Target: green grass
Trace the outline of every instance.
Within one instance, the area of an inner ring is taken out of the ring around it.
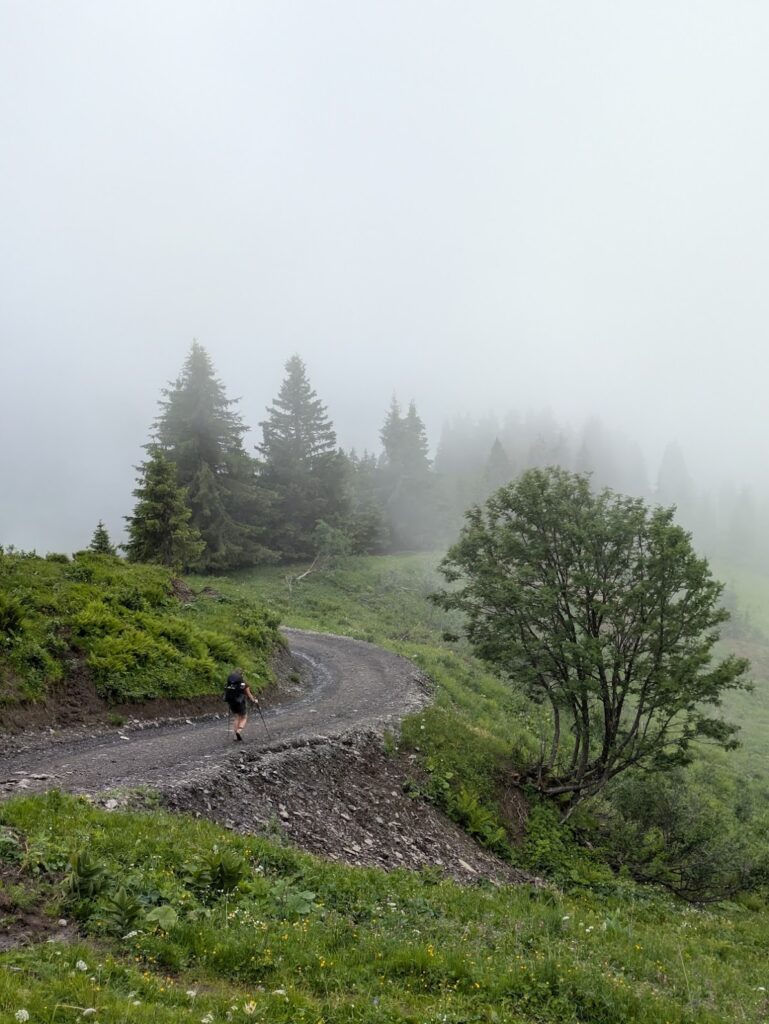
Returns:
[[[0,552],[0,704],[13,704],[28,700],[43,700],[67,685],[73,673],[86,673],[100,696],[112,703],[166,697],[189,697],[220,692],[227,672],[239,663],[256,678],[269,679],[269,657],[280,640],[276,620],[258,602],[245,598],[228,598],[209,592],[183,604],[174,594],[171,574],[161,567],[130,565],[115,557],[82,553],[70,561],[63,556],[48,557]]]
[[[16,864],[30,881],[46,877],[48,913],[78,918],[86,938],[72,947],[52,943],[0,955],[0,1019],[10,1021],[19,1009],[27,1009],[33,1022],[75,1021],[90,1007],[102,1021],[252,1020],[275,1022],[467,1022],[476,1021],[674,1024],[766,1020],[766,918],[748,910],[736,913],[694,911],[652,891],[631,886],[611,896],[570,895],[521,887],[460,887],[427,873],[385,872],[332,865],[257,838],[236,836],[206,822],[162,813],[102,812],[81,799],[53,795],[15,800],[0,808],[0,820],[16,841],[2,847],[6,864]],[[62,875],[72,854],[85,848],[104,873],[100,891],[92,897],[74,897]],[[224,853],[239,867],[237,885],[225,894],[201,882],[201,868]],[[122,886],[139,908],[134,924],[124,931],[111,922],[109,898]],[[146,916],[155,907],[173,907],[173,921],[165,930]]]
[[[204,821],[157,812],[100,812],[84,800],[57,795],[14,800],[0,808],[0,865],[21,873],[22,882],[5,882],[5,899],[79,920],[83,940],[72,946],[50,943],[0,956],[0,1022],[26,1008],[33,1023],[79,1021],[87,1008],[109,1021],[225,1021],[450,1024],[501,1021],[523,1024],[711,1024],[735,1021],[757,1024],[769,1018],[766,969],[769,915],[758,896],[702,911],[608,869],[600,852],[579,848],[546,805],[535,805],[518,846],[500,829],[502,792],[517,764],[536,753],[544,725],[524,699],[482,667],[462,644],[447,646],[440,637],[457,624],[425,600],[438,583],[435,557],[352,559],[340,567],[287,587],[283,570],[271,568],[220,580],[192,579],[193,588],[214,587],[207,628],[227,630],[233,608],[269,606],[269,616],[297,626],[343,633],[383,644],[414,659],[435,680],[434,705],[405,721],[401,743],[418,753],[424,770],[413,785],[441,805],[482,841],[517,861],[550,873],[560,887],[458,887],[430,871],[385,873],[327,863],[260,838],[236,836]],[[718,776],[725,800],[749,795],[734,775],[732,755],[715,753],[692,768],[698,800],[717,800],[711,776]],[[92,870],[92,893],[74,893],[66,881],[71,855],[86,851],[80,871]],[[233,888],[224,892],[228,864]]]
[[[724,704],[726,717],[740,726],[741,749],[736,752],[735,758],[746,776],[769,786],[769,655],[769,577],[734,565],[716,564],[713,573],[725,583],[727,603],[732,611],[732,622],[726,627],[720,649],[749,658],[754,689],[753,693],[737,692],[728,695]]]

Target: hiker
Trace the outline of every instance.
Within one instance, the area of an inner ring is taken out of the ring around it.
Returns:
[[[247,722],[247,699],[258,706],[258,701],[254,696],[244,678],[242,668],[237,668],[228,676],[224,699],[228,704],[233,717],[234,741],[242,741],[242,732]]]

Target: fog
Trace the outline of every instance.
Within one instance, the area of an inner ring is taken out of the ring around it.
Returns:
[[[590,415],[640,442],[653,480],[666,442],[678,442],[696,479],[765,488],[769,224],[769,6],[752,2],[482,2],[132,2],[0,0],[0,340],[2,355],[0,543],[47,551],[83,547],[100,517],[118,536],[163,384],[177,375],[194,336],[202,342],[254,435],[292,353],[300,353],[345,447],[374,448],[391,395],[414,400],[435,444],[443,422],[454,414],[541,410],[576,428]]]

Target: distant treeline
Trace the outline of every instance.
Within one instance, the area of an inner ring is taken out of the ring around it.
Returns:
[[[296,355],[287,361],[285,378],[261,425],[262,440],[251,455],[243,441],[248,429],[218,378],[208,352],[195,341],[177,380],[164,390],[134,495],[137,501],[128,523],[127,557],[134,561],[155,562],[203,571],[225,571],[271,561],[297,561],[348,553],[440,550],[456,539],[465,510],[530,467],[554,465],[591,474],[595,485],[678,506],[680,520],[710,554],[757,560],[760,511],[748,492],[726,495],[719,504],[698,495],[676,446],[667,448],[655,487],[650,484],[639,447],[607,431],[593,418],[576,441],[550,417],[509,417],[501,424],[494,419],[456,418],[445,426],[433,461],[424,424],[413,401],[404,410],[395,397],[383,414],[380,451],[357,453],[339,448],[332,420],[310,384],[303,361]],[[112,549],[101,523],[91,544],[97,550]],[[769,563],[769,549],[760,559]]]

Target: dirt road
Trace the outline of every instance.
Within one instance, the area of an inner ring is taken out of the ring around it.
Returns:
[[[284,630],[304,684],[299,697],[264,711],[269,737],[257,713],[251,713],[245,743],[234,744],[226,716],[122,729],[107,734],[71,739],[40,734],[33,747],[0,759],[0,796],[22,791],[34,792],[52,788],[89,793],[136,786],[159,786],[193,780],[247,749],[284,749],[323,737],[331,738],[355,730],[382,729],[426,702],[425,678],[411,662],[373,645],[341,637],[294,630]]]

